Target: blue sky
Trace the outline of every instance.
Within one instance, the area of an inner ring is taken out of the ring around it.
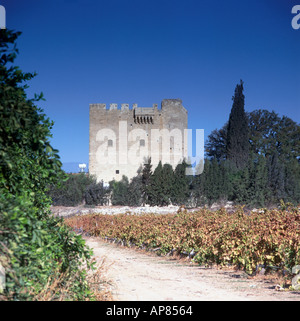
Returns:
[[[59,150],[62,162],[88,162],[89,144],[89,103],[136,103],[140,106],[151,106],[165,98],[180,98],[188,111],[188,126],[192,129],[204,129],[206,138],[214,128],[220,128],[228,119],[232,104],[232,97],[236,84],[243,78],[246,112],[261,108],[275,111],[280,115],[285,115],[300,123],[300,81],[299,77],[300,29],[294,30],[291,25],[292,7],[300,2],[292,0],[158,0],[58,0],[0,0],[0,4],[6,7],[6,27],[23,32],[17,43],[20,53],[16,61],[23,71],[30,72],[36,71],[39,75],[29,83],[28,95],[43,92],[46,100],[38,104],[54,123],[52,145]]]

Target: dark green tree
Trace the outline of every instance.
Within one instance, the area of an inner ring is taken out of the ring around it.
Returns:
[[[88,205],[100,205],[102,206],[107,204],[108,203],[109,189],[107,188],[103,185],[103,181],[97,183],[95,178],[88,186],[87,186],[84,192],[85,204]]]
[[[280,160],[277,151],[274,151],[272,155],[269,156],[267,161],[268,175],[268,187],[271,191],[270,200],[273,203],[277,203],[280,199],[284,200],[286,195],[285,192],[285,172],[283,163]]]
[[[168,205],[169,203],[168,196],[164,195],[164,191],[163,186],[164,186],[163,177],[163,167],[161,161],[160,161],[150,178],[148,189],[148,201],[151,206],[155,205],[159,206],[164,205]]]
[[[144,206],[148,201],[148,192],[150,180],[152,173],[152,169],[151,158],[148,158],[146,162],[144,164],[142,171],[142,176],[141,180],[142,186],[142,200]]]
[[[167,163],[163,165],[162,176],[162,185],[163,195],[161,195],[163,200],[163,203],[160,205],[169,205],[171,202],[172,195],[174,194],[174,172],[172,166],[169,164]]]
[[[279,158],[284,162],[298,157],[300,154],[300,144],[298,143],[300,139],[300,126],[296,122],[285,116],[279,117],[279,115],[273,111],[258,109],[247,114],[249,131],[249,144],[250,152],[268,157],[277,151]],[[227,157],[226,151],[228,123],[227,123],[219,130],[214,130],[208,137],[205,147],[207,156],[211,158],[215,157],[219,161]]]
[[[300,165],[299,161],[295,158],[286,163],[285,168],[285,187],[286,201],[294,203],[296,205],[300,204]]]
[[[257,206],[261,207],[265,206],[268,198],[269,193],[268,186],[268,174],[266,160],[262,155],[258,155],[252,154],[249,158],[247,167],[242,170],[237,171],[233,172],[233,195],[232,200],[238,203],[251,206]]]
[[[227,157],[227,153],[226,149],[227,143],[227,136],[228,122],[225,123],[225,124],[220,130],[216,129],[212,131],[210,135],[209,135],[205,145],[205,150],[208,157],[217,159],[217,161],[225,160]]]
[[[295,203],[299,202],[300,170],[300,146],[299,142],[300,138],[300,126],[296,122],[285,116],[279,117],[279,115],[273,111],[260,109],[247,113],[249,133],[249,158],[250,162],[247,162],[248,169],[239,167],[237,172],[230,163],[226,165],[227,169],[224,173],[228,176],[227,182],[230,184],[222,190],[228,190],[228,199],[257,206],[273,205],[282,200]],[[214,130],[208,137],[206,144],[206,154],[211,160],[215,158],[222,168],[223,159],[227,157],[226,163],[231,161],[228,153],[229,125],[225,125],[219,130]],[[209,188],[204,190],[202,186],[202,196],[209,192]],[[206,181],[203,176],[202,181]]]
[[[81,190],[78,185],[75,176],[69,176],[67,180],[55,185],[51,185],[47,193],[51,198],[53,207],[54,206],[78,206],[83,200],[84,195],[83,197]]]
[[[193,177],[190,184],[190,196],[191,200],[195,207],[196,206],[201,206],[203,203],[203,181],[205,169],[205,161],[204,164],[204,168],[203,172],[199,175],[197,175],[193,176]]]
[[[226,151],[227,157],[238,169],[242,169],[247,165],[249,154],[249,138],[248,121],[247,116],[245,112],[244,105],[243,82],[242,79],[235,89],[235,93],[233,97],[233,103],[229,119],[227,133],[227,140]]]
[[[276,148],[278,152],[280,160],[284,163],[290,162],[291,160],[298,159],[298,162],[300,162],[300,142],[299,144],[300,138],[300,125],[295,122],[288,117],[284,115],[280,120],[277,128],[275,128],[276,132]]]
[[[110,184],[110,188],[112,192],[111,199],[112,205],[128,205],[128,193],[129,183],[128,179],[124,174],[119,182],[114,180],[109,183]]]
[[[128,205],[131,206],[141,206],[143,203],[143,191],[142,176],[140,175],[136,175],[138,176],[133,177],[130,182],[128,188]]]
[[[181,205],[186,204],[190,195],[190,189],[189,187],[190,183],[190,179],[186,174],[185,172],[188,165],[184,162],[182,162],[177,165],[174,172],[174,180],[172,190],[171,202],[176,205]]]
[[[0,178],[0,264],[5,268],[6,276],[6,287],[3,294],[6,300],[32,300],[52,286],[53,282],[59,280],[58,286],[52,289],[51,295],[56,300],[65,292],[68,300],[83,300],[92,297],[85,278],[86,272],[82,265],[85,261],[90,267],[91,253],[81,236],[77,236],[64,225],[62,219],[51,216],[50,209],[51,201],[47,194],[48,186],[61,180],[65,179],[57,151],[50,145],[51,131],[53,124],[36,104],[42,99],[42,94],[32,99],[28,99],[26,94],[27,84],[36,74],[24,73],[18,67],[13,65],[15,59],[18,52],[15,42],[20,33],[7,30],[0,30]],[[69,283],[69,291],[64,287]]]
[[[192,189],[192,196],[195,198],[197,207],[198,206],[202,206],[208,204],[210,204],[214,201],[210,198],[213,197],[213,186],[211,178],[211,162],[209,159],[205,159],[203,173],[199,175],[194,177],[192,184],[191,191]]]
[[[210,166],[208,166],[208,170],[206,175],[205,186],[206,193],[205,194],[208,200],[210,205],[214,202],[219,199],[220,195],[220,172],[217,160],[213,159],[214,160],[210,161]]]
[[[219,162],[219,172],[220,178],[219,176],[220,191],[220,198],[222,201],[231,200],[232,198],[233,189],[232,182],[232,176],[234,175],[235,169],[231,163],[231,162],[227,160],[224,160]]]
[[[91,193],[93,188],[97,189],[99,192],[99,186],[97,186],[96,179],[83,173],[77,174],[67,174],[67,179],[59,182],[55,184],[50,185],[49,190],[47,193],[52,199],[52,205],[57,206],[77,206],[81,204],[85,201],[86,197],[86,192],[88,188]],[[88,195],[89,202],[91,200]]]
[[[278,127],[278,123],[280,119],[274,111],[270,112],[266,110],[259,109],[253,111],[248,114],[249,128],[249,132],[250,150],[255,154],[260,154],[266,156],[271,155],[276,149],[276,134],[275,132]]]
[[[300,154],[300,148],[299,144],[300,136],[300,127],[296,122],[285,116],[280,117],[277,113],[259,109],[248,114],[250,134],[249,133],[251,151],[256,154],[261,154],[267,157],[274,154],[275,150],[277,153],[279,158],[284,162],[291,160],[289,159],[297,158]]]
[[[253,170],[250,172],[251,186],[251,197],[248,202],[251,205],[259,207],[265,207],[270,197],[270,193],[268,187],[268,177],[267,162],[266,158],[262,155],[252,155],[256,158],[250,160],[253,166],[249,167]]]

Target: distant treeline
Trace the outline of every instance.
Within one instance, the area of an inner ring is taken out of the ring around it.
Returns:
[[[196,176],[185,176],[186,163],[178,164],[174,171],[171,165],[159,163],[156,168],[152,170],[151,159],[138,171],[137,175],[129,181],[127,177],[123,176],[121,181],[111,181],[108,188],[104,188],[102,182],[97,183],[95,179],[84,175],[71,175],[68,181],[64,182],[59,190],[52,186],[50,192],[54,205],[66,205],[73,206],[84,202],[88,205],[101,205],[108,204],[109,199],[113,205],[120,205],[139,206],[145,204],[162,206],[171,204],[192,206],[209,205],[215,202],[228,201],[249,206],[263,207],[276,205],[282,200],[287,203],[300,204],[300,127],[296,122],[285,116],[280,117],[277,113],[261,109],[246,113],[244,107],[243,81],[241,81],[236,87],[229,119],[221,129],[216,129],[209,135],[205,146],[206,156],[203,174]]]

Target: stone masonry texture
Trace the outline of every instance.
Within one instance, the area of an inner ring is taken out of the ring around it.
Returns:
[[[129,180],[138,174],[137,173],[150,156],[153,171],[159,162],[171,164],[173,168],[185,158],[187,158],[187,134],[185,130],[187,127],[187,110],[183,107],[181,99],[164,99],[161,103],[161,109],[156,103],[151,107],[139,107],[134,103],[131,109],[129,104],[110,104],[108,109],[106,104],[90,104],[89,147],[89,171],[91,175],[95,175],[98,181],[102,181],[106,183],[114,179],[118,181],[121,180],[123,175],[127,176]]]

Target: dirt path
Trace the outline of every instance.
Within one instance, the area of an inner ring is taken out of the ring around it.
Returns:
[[[105,256],[107,263],[112,265],[108,268],[107,277],[111,279],[114,284],[113,289],[114,300],[119,301],[199,301],[207,300],[216,301],[224,300],[228,301],[237,300],[241,301],[252,300],[260,301],[263,300],[287,300],[300,301],[300,292],[283,292],[275,291],[275,283],[269,280],[256,278],[256,279],[249,278],[245,273],[241,272],[205,268],[170,258],[163,258],[132,249],[118,246],[114,244],[108,243],[96,238],[85,237],[88,245],[93,249],[95,257],[101,259]]]

